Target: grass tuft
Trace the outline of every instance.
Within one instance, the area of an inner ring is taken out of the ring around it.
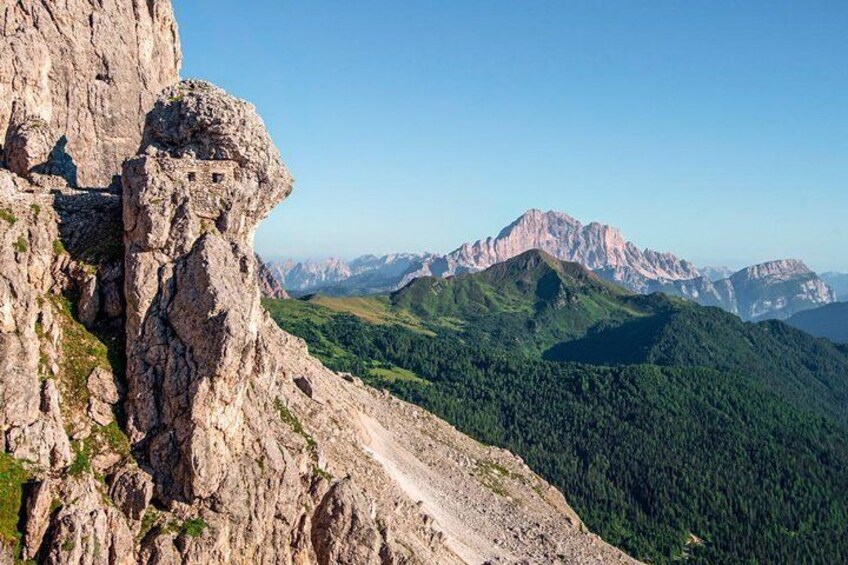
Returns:
[[[91,470],[91,466],[90,462],[91,456],[91,442],[85,440],[80,441],[76,441],[72,443],[72,448],[74,452],[74,458],[67,470],[68,475],[78,477]]]
[[[13,214],[11,210],[3,208],[0,208],[0,220],[5,220],[8,224],[13,225],[18,221],[18,218]]]
[[[28,241],[21,235],[17,240],[13,242],[13,248],[16,253],[25,253],[28,249]]]
[[[324,469],[321,468],[317,465],[313,465],[313,470],[314,474],[327,480],[327,481],[331,481],[334,479],[333,475]]]
[[[86,410],[90,394],[87,387],[87,380],[93,369],[100,367],[108,370],[112,370],[108,348],[105,344],[76,320],[72,312],[72,304],[66,297],[58,296],[51,297],[62,328],[62,353],[60,368],[60,382],[62,386],[63,399],[70,402],[72,409],[82,411]]]
[[[304,438],[307,444],[307,448],[311,450],[316,447],[316,443],[313,437],[307,433],[302,424],[288,409],[278,397],[274,402],[274,406],[278,412],[282,420],[291,427],[293,431]]]
[[[200,518],[196,518],[185,521],[180,529],[180,533],[181,533],[189,537],[200,537],[207,528],[208,526],[204,520]]]

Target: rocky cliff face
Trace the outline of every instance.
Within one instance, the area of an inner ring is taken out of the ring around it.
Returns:
[[[344,294],[395,290],[422,276],[446,276],[479,271],[533,249],[540,249],[562,260],[580,263],[609,279],[635,291],[646,292],[652,285],[697,278],[701,275],[693,265],[670,254],[641,249],[625,240],[616,228],[598,223],[584,225],[562,212],[530,210],[504,229],[497,237],[464,244],[447,255],[423,254],[396,254],[383,257],[364,256],[348,264],[339,261],[295,263],[289,262],[277,264],[275,274],[286,288],[305,292],[316,291]]]
[[[563,212],[530,210],[500,232],[497,237],[464,244],[454,251],[444,256],[427,258],[404,275],[397,286],[402,287],[415,278],[423,276],[449,276],[482,270],[532,249],[540,249],[561,260],[580,263],[606,279],[638,292],[650,292],[652,286],[693,279],[700,276],[694,265],[671,254],[641,249],[625,239],[615,227],[592,222],[586,226]]]
[[[616,228],[594,222],[585,226],[573,218],[560,212],[550,211],[530,210],[504,229],[497,237],[465,244],[447,256],[449,264],[455,264],[454,270],[481,270],[532,249],[539,249],[547,252],[559,259],[582,264],[591,270],[602,270],[608,273],[610,279],[636,290],[647,280],[685,280],[700,276],[693,264],[677,258],[672,254],[640,249],[632,243],[625,240]]]
[[[4,145],[9,168],[22,175],[30,171],[64,176],[71,184],[86,187],[107,187],[120,171],[122,161],[136,150],[140,140],[143,117],[160,91],[177,80],[180,63],[180,53],[176,27],[170,2],[163,0],[128,0],[104,2],[19,0],[4,2],[0,12],[0,33],[4,38],[0,51],[0,131],[6,133]]]
[[[597,563],[633,561],[588,532],[560,494],[509,453],[480,445],[423,411],[362,385],[354,376],[331,373],[309,355],[301,341],[279,330],[260,306],[261,265],[252,249],[255,226],[291,189],[292,181],[254,108],[205,82],[190,81],[171,86],[150,105],[144,124],[134,123],[108,137],[93,123],[78,143],[109,149],[78,170],[104,182],[93,190],[75,189],[64,175],[42,173],[6,158],[12,170],[0,168],[0,536],[0,564],[19,558],[50,564],[181,563],[353,564],[550,562]],[[162,64],[156,42],[138,38],[151,21],[169,22],[170,4],[158,1],[93,4],[69,1],[60,4],[19,2],[6,9],[6,20],[23,22],[4,36],[4,50],[14,49],[20,34],[44,34],[47,51],[95,40],[92,50],[114,62],[134,40],[146,55],[140,76],[164,77],[178,57],[175,35]],[[58,126],[48,118],[6,128],[16,147],[10,154],[28,163]],[[47,65],[46,92],[65,92],[83,78],[58,71]],[[114,159],[130,139],[141,140],[125,157],[120,186],[110,182]],[[7,84],[28,84],[27,72],[13,65]],[[106,12],[109,16],[118,37],[107,36],[96,21]],[[93,76],[84,85],[93,97],[104,77]],[[116,83],[125,75],[107,74]]]
[[[835,302],[836,298],[834,291],[800,260],[781,260],[760,264],[741,270],[727,279],[734,290],[736,307],[743,319],[754,320],[770,318],[785,319],[798,312]]]

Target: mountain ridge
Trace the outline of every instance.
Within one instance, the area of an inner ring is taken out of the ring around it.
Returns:
[[[821,307],[800,312],[787,319],[785,323],[816,336],[826,338],[834,342],[848,344],[848,302],[836,302]]]
[[[277,264],[275,272],[282,281],[290,281],[289,290],[299,294],[319,292],[337,295],[367,294],[398,290],[418,278],[430,276],[445,277],[480,271],[531,249],[541,249],[562,260],[581,263],[604,279],[643,294],[661,292],[690,299],[702,305],[721,307],[747,320],[788,317],[798,311],[835,301],[835,295],[819,277],[797,259],[770,261],[742,269],[717,280],[711,279],[726,270],[707,270],[703,273],[692,263],[670,253],[644,249],[625,239],[617,228],[596,222],[584,224],[564,212],[530,209],[502,229],[497,236],[465,243],[445,255],[429,254],[399,254],[385,256],[377,262],[358,259],[351,262],[359,270],[355,273],[346,263],[337,261]],[[307,283],[297,275],[299,270],[315,271]],[[381,271],[377,264],[392,264],[392,269]],[[332,279],[327,285],[317,282],[324,277]],[[403,257],[402,263],[391,258]]]

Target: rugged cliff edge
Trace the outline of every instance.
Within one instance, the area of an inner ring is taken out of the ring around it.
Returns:
[[[332,563],[347,564],[454,563],[601,563],[633,561],[588,532],[559,493],[509,453],[477,443],[426,412],[365,386],[352,376],[335,374],[310,357],[302,341],[279,330],[260,306],[261,265],[252,248],[256,224],[291,191],[292,181],[254,108],[205,82],[189,81],[172,85],[150,104],[143,125],[134,105],[104,132],[97,124],[80,128],[62,112],[7,126],[0,182],[0,543],[0,564],[28,558],[41,563]],[[150,91],[173,74],[180,55],[169,2],[124,0],[108,4],[18,2],[4,9],[4,49],[43,52],[53,63],[41,66],[38,85],[16,62],[2,74],[12,106],[31,112],[47,107],[28,99],[41,91],[56,112],[54,93],[88,91],[98,104],[74,106],[75,116],[105,118],[99,111],[125,103],[126,86],[143,106]],[[77,74],[66,58],[50,59],[54,49],[68,56],[67,46],[81,46],[79,65],[93,52],[111,71]],[[62,155],[42,156],[56,135],[69,139]],[[139,71],[127,77],[113,70],[129,61]],[[119,184],[110,176],[126,157]],[[82,191],[80,177],[95,186]]]

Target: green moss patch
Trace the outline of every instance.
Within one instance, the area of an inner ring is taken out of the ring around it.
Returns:
[[[90,471],[91,467],[90,462],[91,457],[92,445],[87,439],[82,441],[76,441],[72,443],[72,449],[74,453],[74,458],[70,466],[68,467],[67,472],[70,476],[79,476]]]
[[[62,386],[63,400],[72,405],[72,409],[79,410],[86,410],[90,394],[87,387],[87,380],[93,369],[100,367],[108,370],[112,370],[109,358],[109,351],[106,345],[96,336],[88,330],[73,316],[71,303],[66,297],[54,296],[52,300],[62,328],[62,353],[60,365],[60,382]]]
[[[147,508],[142,518],[141,525],[138,533],[136,539],[141,541],[152,530],[160,518],[160,514],[153,506]]]
[[[53,241],[52,246],[54,255],[59,256],[66,253],[66,249],[62,241],[57,239]]]
[[[207,528],[208,526],[204,520],[200,518],[196,518],[185,521],[180,529],[180,533],[190,537],[200,537]]]
[[[0,219],[6,222],[11,225],[14,225],[19,219],[13,214],[11,210],[3,208],[0,208]]]
[[[74,454],[74,458],[66,472],[72,476],[79,476],[91,471],[91,460],[103,453],[115,453],[127,459],[131,456],[131,449],[129,439],[115,421],[106,426],[95,426],[90,436],[83,440],[73,442],[72,447]]]
[[[21,235],[17,240],[13,242],[13,248],[16,253],[24,253],[28,250],[29,246],[28,245],[28,241]]]
[[[22,535],[18,530],[19,514],[22,503],[23,484],[28,480],[28,474],[22,463],[5,453],[0,453],[0,544],[17,549]]]
[[[99,443],[101,448],[107,447],[112,451],[124,457],[129,457],[131,448],[128,436],[121,429],[115,421],[108,425],[100,427],[95,430],[94,436]]]

